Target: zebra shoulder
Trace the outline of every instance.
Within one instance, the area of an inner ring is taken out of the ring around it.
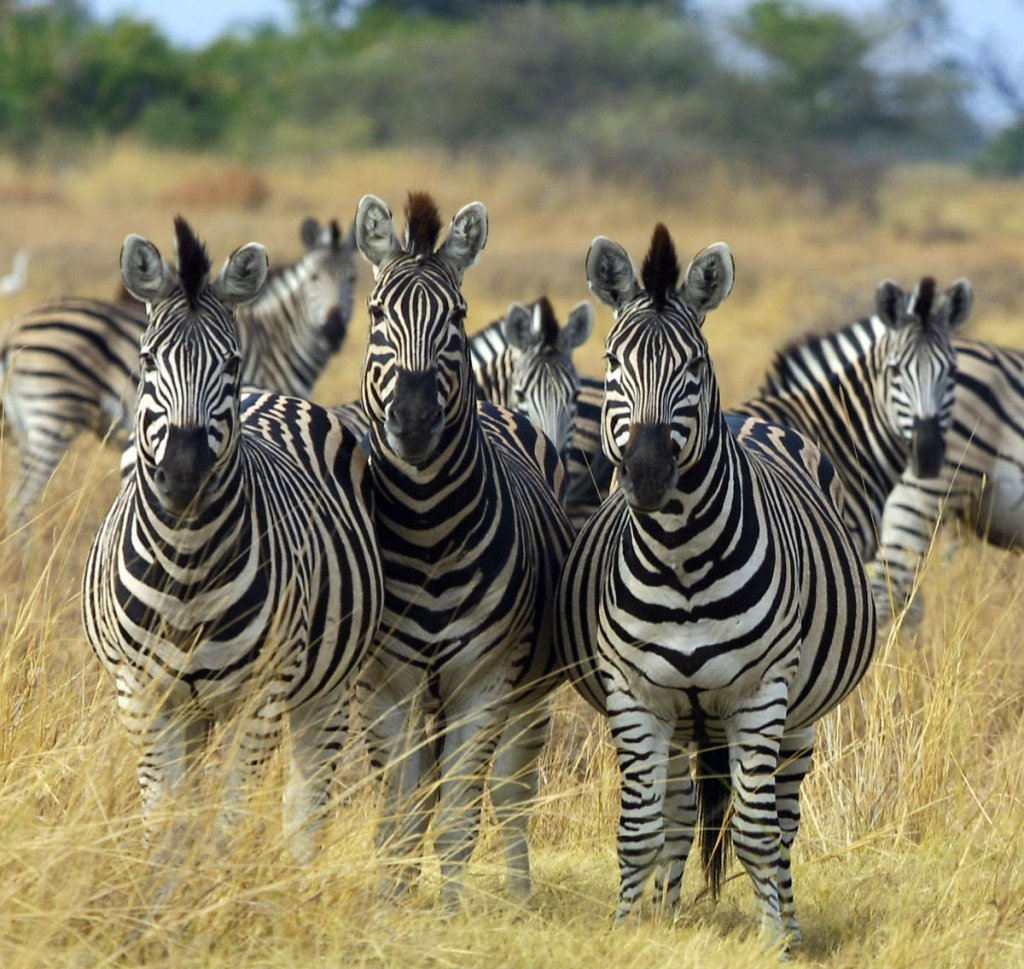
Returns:
[[[318,475],[330,474],[337,482],[350,483],[369,508],[372,501],[372,490],[368,474],[369,459],[360,437],[337,413],[303,398],[262,391],[244,392],[241,401],[241,415],[243,426],[263,441],[289,453],[290,457],[306,465]]]
[[[555,495],[561,497],[566,484],[564,467],[554,444],[527,418],[519,413],[488,401],[477,401],[477,407],[481,425],[486,436],[499,452],[518,464],[525,464],[541,474],[544,480]]]
[[[813,482],[842,518],[846,500],[842,482],[831,461],[812,441],[790,427],[755,417],[730,414],[725,417],[731,434],[742,446],[766,459],[770,465],[797,472],[801,478]]]

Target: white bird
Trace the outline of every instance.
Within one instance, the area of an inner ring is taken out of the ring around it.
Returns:
[[[15,254],[12,261],[12,271],[7,275],[0,277],[0,296],[14,295],[25,286],[28,276],[29,250],[20,248]]]

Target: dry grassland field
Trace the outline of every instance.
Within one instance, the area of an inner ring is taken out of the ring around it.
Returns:
[[[0,965],[5,969],[142,965],[166,967],[568,967],[745,967],[777,964],[778,953],[761,940],[751,885],[736,861],[717,907],[703,895],[698,865],[690,863],[681,913],[670,920],[646,902],[637,921],[613,928],[619,776],[605,730],[569,692],[559,694],[555,733],[545,756],[542,794],[530,821],[536,893],[527,905],[506,898],[495,827],[488,816],[469,871],[463,912],[446,918],[436,906],[437,863],[428,856],[420,886],[396,903],[376,899],[379,862],[372,849],[376,802],[359,748],[350,751],[324,849],[310,868],[290,863],[280,833],[281,768],[276,763],[252,799],[230,857],[216,855],[207,834],[217,780],[194,813],[195,848],[161,919],[128,944],[124,941],[146,915],[152,882],[144,846],[133,753],[114,715],[113,691],[84,640],[79,617],[80,574],[92,536],[117,487],[117,454],[90,439],[75,446],[50,484],[24,552],[0,544]],[[944,287],[964,275],[976,292],[970,335],[1024,346],[1024,211],[1019,184],[983,182],[949,169],[913,169],[890,175],[873,220],[854,210],[825,211],[811,193],[733,182],[722,172],[685,172],[658,197],[622,182],[545,175],[523,168],[453,163],[428,156],[369,154],[250,170],[211,157],[159,155],[117,145],[94,160],[26,170],[0,158],[0,273],[19,247],[31,250],[28,285],[0,302],[4,318],[57,295],[115,296],[120,242],[135,231],[172,253],[172,216],[180,211],[207,242],[216,265],[247,240],[263,241],[275,262],[299,257],[298,225],[306,214],[351,221],[359,196],[371,191],[401,210],[407,189],[432,191],[446,220],[464,203],[480,198],[490,210],[490,238],[479,264],[465,274],[471,331],[501,314],[510,302],[548,294],[561,315],[587,294],[582,262],[593,236],[607,234],[640,259],[658,219],[669,225],[684,261],[711,241],[726,240],[736,256],[736,285],[731,299],[708,319],[707,332],[726,405],[753,394],[776,346],[806,331],[839,325],[871,310],[875,285],[887,276],[910,288],[925,274]],[[837,967],[1020,967],[1024,963],[1024,565],[1019,558],[949,528],[940,533],[921,579],[927,613],[919,628],[886,633],[873,668],[853,696],[822,722],[815,769],[805,786],[804,820],[794,854],[797,901],[805,939],[792,964]],[[363,352],[369,270],[363,263],[349,340],[314,392],[319,402],[354,399]],[[582,372],[599,376],[610,311],[597,306],[598,331],[579,357]],[[3,483],[15,468],[14,447],[3,441]]]

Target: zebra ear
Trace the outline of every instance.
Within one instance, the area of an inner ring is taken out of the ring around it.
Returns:
[[[520,303],[511,303],[501,324],[502,333],[509,345],[519,350],[526,350],[537,341],[537,330],[534,326],[534,314],[529,308]]]
[[[590,289],[599,300],[615,309],[619,309],[627,302],[636,296],[641,290],[635,271],[627,253],[620,245],[606,237],[600,236],[593,240],[586,258],[586,273]]]
[[[363,255],[374,267],[375,274],[385,260],[401,252],[401,247],[395,227],[392,212],[385,202],[373,195],[365,195],[358,204],[355,222],[355,237],[357,246]]]
[[[970,315],[973,303],[973,289],[970,282],[965,278],[961,278],[953,283],[946,291],[945,300],[950,329],[955,329],[963,325]]]
[[[907,298],[902,288],[890,278],[879,283],[876,292],[876,315],[885,326],[891,328],[899,327],[904,321]]]
[[[231,308],[250,302],[258,296],[266,281],[268,269],[268,256],[265,247],[258,243],[252,242],[236,250],[229,258],[211,288],[224,304]]]
[[[140,301],[151,304],[157,302],[172,291],[177,283],[177,276],[163,260],[158,250],[151,242],[136,234],[130,234],[124,239],[120,259],[121,272],[124,283],[129,292]]]
[[[584,343],[590,336],[593,330],[594,322],[594,312],[592,304],[588,301],[582,301],[571,311],[558,336],[558,347],[564,352],[570,352]]]
[[[321,227],[319,222],[316,218],[311,216],[303,220],[300,229],[300,237],[303,244],[308,251],[314,248],[319,244],[321,236]]]
[[[460,209],[455,216],[448,234],[437,253],[438,257],[444,260],[461,275],[464,270],[475,264],[486,243],[488,234],[488,215],[485,206],[479,202],[472,202]]]
[[[729,246],[723,242],[717,242],[703,249],[695,256],[686,272],[683,294],[687,302],[700,312],[707,312],[716,308],[729,296],[733,287],[735,275],[734,260]]]

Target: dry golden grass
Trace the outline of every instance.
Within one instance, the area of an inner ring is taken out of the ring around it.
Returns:
[[[646,905],[638,924],[612,930],[618,776],[603,728],[570,694],[560,695],[556,735],[546,756],[542,798],[531,821],[537,896],[525,907],[505,899],[496,834],[488,822],[469,873],[464,914],[445,919],[435,906],[436,864],[427,858],[423,886],[395,905],[376,901],[377,861],[371,851],[375,806],[356,751],[345,775],[349,785],[316,864],[303,871],[290,865],[280,840],[281,768],[276,764],[251,802],[233,854],[225,861],[206,850],[211,795],[195,808],[196,848],[159,921],[131,945],[124,938],[149,912],[152,885],[143,848],[132,753],[115,719],[112,692],[84,642],[77,611],[80,575],[90,539],[116,488],[115,456],[89,440],[75,447],[48,490],[24,557],[0,545],[0,967],[147,965],[170,967],[425,966],[764,966],[776,958],[759,940],[751,889],[737,866],[717,908],[701,897],[697,872],[687,873],[684,912],[673,924]],[[879,221],[849,210],[823,214],[813,198],[770,186],[734,185],[724,172],[684,173],[657,198],[623,184],[423,157],[378,154],[246,171],[212,157],[157,155],[117,144],[90,162],[24,171],[0,159],[0,268],[22,245],[32,249],[29,286],[0,307],[6,316],[57,294],[114,295],[119,244],[128,231],[147,235],[169,254],[175,203],[208,242],[217,264],[238,244],[258,238],[278,261],[298,255],[298,226],[305,214],[350,219],[361,193],[378,193],[398,209],[410,187],[433,191],[446,218],[462,203],[481,198],[491,213],[491,238],[480,263],[465,278],[472,320],[482,326],[510,302],[548,293],[561,313],[587,295],[581,266],[591,238],[603,233],[623,243],[639,262],[655,220],[666,221],[685,259],[716,238],[731,242],[738,263],[735,294],[706,324],[726,403],[752,394],[775,346],[807,329],[844,321],[869,309],[877,280],[890,275],[906,286],[931,273],[944,285],[965,274],[977,287],[974,334],[1024,344],[1020,258],[1024,221],[1015,186],[978,183],[946,169],[903,171],[888,182]],[[796,849],[796,894],[806,939],[795,963],[832,967],[1024,965],[1024,654],[1013,631],[1024,628],[1020,560],[968,538],[957,544],[944,533],[923,577],[928,615],[919,630],[888,639],[858,692],[823,723],[816,769],[806,784],[804,825]],[[363,345],[359,312],[345,349],[316,391],[329,402],[354,398]],[[583,371],[599,374],[599,338],[581,355]],[[7,481],[16,455],[4,446],[0,466]],[[611,317],[597,309],[601,337]],[[266,193],[253,208],[251,185]]]

